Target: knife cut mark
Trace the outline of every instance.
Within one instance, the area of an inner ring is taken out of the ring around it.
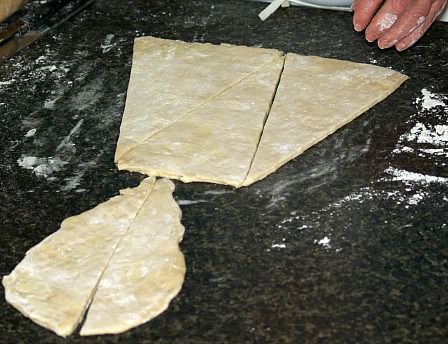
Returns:
[[[244,184],[248,176],[252,166],[259,147],[262,138],[266,123],[271,113],[273,103],[274,103],[281,80],[285,66],[286,55],[283,55],[282,67],[279,73],[278,79],[276,85],[275,84],[275,89],[270,101],[270,105],[268,110],[263,121],[263,125],[259,135],[257,144],[252,157],[251,160],[249,167],[245,176],[243,180],[242,184]]]
[[[264,64],[256,70],[247,74],[247,75],[227,87],[204,101],[194,108],[185,113],[179,117],[174,121],[165,127],[159,130],[149,137],[142,141],[142,143],[145,143],[156,136],[162,131],[166,129],[175,124],[187,116],[197,111],[206,105],[211,101],[226,93],[226,92],[242,83],[243,81],[256,74],[260,72],[264,68],[274,62],[279,58],[282,58],[284,64],[284,55],[280,56],[282,57],[275,58],[268,62]]]
[[[126,230],[120,237],[112,251],[109,257],[105,263],[99,276],[91,292],[90,296],[84,309],[80,317],[81,320],[79,324],[85,321],[85,315],[88,311],[98,289],[98,287],[115,253],[126,235],[128,235],[136,219],[139,215],[144,207],[145,203],[148,199],[150,197],[151,193],[154,189],[155,181],[155,177],[145,198],[141,204],[134,218],[130,223]],[[151,178],[153,177],[148,177]]]
[[[133,224],[144,203],[148,198],[152,191],[155,181],[154,177],[147,178],[136,188],[122,190],[119,195],[112,198],[96,207],[76,216],[64,220],[59,230],[55,232],[28,251],[25,257],[8,276],[4,276],[2,281],[5,288],[5,297],[8,302],[22,313],[40,325],[53,331],[61,336],[71,335],[81,320],[95,293],[98,283],[119,242]]]
[[[265,63],[253,71],[245,75],[245,76],[230,84],[213,95],[201,102],[196,106],[182,114],[176,118],[170,123],[165,126],[160,128],[156,130],[133,146],[122,152],[119,156],[115,158],[117,163],[121,158],[131,151],[136,147],[147,142],[164,130],[170,127],[190,114],[195,112],[208,103],[214,99],[218,97],[230,89],[238,85],[251,76],[260,72],[264,68],[275,61],[280,58],[284,60],[286,55],[282,54],[276,57]],[[133,123],[132,121],[128,123]]]

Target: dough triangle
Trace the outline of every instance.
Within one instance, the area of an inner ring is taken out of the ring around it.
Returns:
[[[352,62],[311,56],[304,56],[288,53],[286,59],[284,68],[273,104],[249,173],[243,185],[247,186],[267,176],[275,171],[280,167],[358,116],[385,98],[401,85],[408,77],[387,68]]]
[[[3,277],[3,282],[6,300],[26,316],[40,325],[53,331],[61,336],[68,336],[74,331],[81,320],[95,292],[98,283],[121,238],[125,235],[145,201],[150,194],[155,178],[146,178],[138,188],[122,190],[121,194],[96,207],[81,214],[67,219],[63,221],[59,230],[28,251],[25,257],[8,276]]]
[[[185,182],[194,181],[201,181],[233,185],[237,187],[241,186],[247,174],[262,131],[266,116],[269,110],[284,61],[284,56],[279,56],[274,61],[266,65],[259,71],[248,76],[236,85],[229,88],[200,107],[133,148],[118,161],[118,168],[144,173],[148,175],[160,176],[179,179]]]
[[[139,325],[157,316],[167,308],[171,300],[180,290],[184,279],[185,271],[185,265],[184,258],[178,247],[184,233],[184,229],[180,222],[181,212],[172,195],[174,188],[173,183],[167,179],[157,180],[153,190],[132,225],[126,236],[121,240],[103,275],[81,331],[80,335],[90,335],[120,333]]]
[[[227,89],[235,85],[248,76],[262,69],[265,65],[278,58],[281,54],[278,50],[243,47],[223,44],[217,45],[166,40],[152,37],[144,37],[135,39],[133,62],[125,109],[114,161],[119,162],[128,151],[192,111],[200,107]]]

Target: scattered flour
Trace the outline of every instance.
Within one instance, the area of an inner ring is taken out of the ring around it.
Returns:
[[[416,99],[416,103],[421,105],[423,111],[424,110],[432,110],[436,107],[438,106],[442,106],[446,111],[448,107],[448,104],[444,102],[447,101],[448,97],[444,95],[440,94],[435,94],[430,91],[426,88],[421,89],[422,94],[422,98],[418,98]]]
[[[448,143],[448,125],[435,125],[431,127],[419,122],[411,129],[409,133],[403,135],[399,140],[403,141],[422,143],[426,143],[438,146],[446,146]]]
[[[323,247],[328,249],[331,248],[330,241],[331,241],[326,235],[325,237],[319,240],[317,240],[313,241],[319,245],[323,246]]]
[[[31,156],[22,156],[17,161],[18,165],[23,168],[30,170],[38,176],[46,178],[51,180],[51,175],[56,172],[61,171],[67,162],[55,157],[42,158]]]
[[[418,21],[417,24],[417,26],[419,26],[423,24],[425,22],[426,18],[425,16],[421,16]]]
[[[448,155],[448,97],[443,94],[438,94],[428,87],[421,90],[421,95],[415,101],[417,112],[410,117],[407,123],[410,129],[401,135],[392,153],[391,165],[385,169],[382,177],[372,181],[370,185],[362,187],[319,210],[311,217],[301,218],[297,215],[288,217],[276,226],[280,229],[290,228],[293,223],[301,224],[305,221],[309,227],[315,228],[321,239],[316,238],[313,243],[327,250],[339,252],[339,248],[333,247],[338,245],[340,241],[331,242],[335,231],[325,224],[321,224],[319,219],[322,215],[332,217],[343,213],[347,209],[356,209],[363,204],[375,204],[386,201],[406,209],[412,209],[431,197],[435,189],[448,187],[448,177],[446,168]],[[397,162],[411,161],[415,156],[422,164],[419,170],[406,169],[397,167]],[[326,228],[326,233],[319,232],[319,228]],[[442,196],[444,202],[448,202],[448,196]]]
[[[418,113],[411,117],[410,121],[413,125],[409,132],[402,134],[399,139],[397,145],[393,151],[394,156],[402,153],[415,154],[421,157],[427,157],[428,159],[440,157],[448,157],[448,97],[442,94],[437,94],[433,93],[426,88],[421,89],[422,96],[414,100],[417,107]]]
[[[386,30],[390,28],[396,21],[397,20],[397,16],[393,14],[386,14],[383,18],[383,19],[379,24],[379,29],[381,32]]]
[[[56,99],[46,99],[44,102],[44,108],[51,110],[53,110],[55,105],[56,100],[57,102],[57,97]]]
[[[201,203],[207,203],[207,201],[205,200],[201,200],[201,199],[199,200],[177,200],[178,205],[191,205]]]
[[[230,190],[225,189],[223,190],[209,190],[202,193],[205,195],[221,195],[233,192],[234,191]]]
[[[405,183],[425,183],[423,184],[436,183],[444,184],[448,185],[448,178],[440,177],[429,175],[422,174],[398,169],[390,167],[384,171],[391,176],[393,181],[401,181]]]
[[[116,45],[112,43],[113,37],[114,39],[114,34],[108,34],[105,39],[101,44],[102,52],[105,53],[109,52],[109,51]]]
[[[408,203],[412,205],[416,205],[417,204],[424,199],[425,195],[426,194],[420,193],[416,193],[418,194],[415,194],[409,198]]]
[[[286,238],[283,237],[281,240],[277,240],[277,242],[273,242],[270,248],[266,249],[267,252],[271,251],[271,249],[285,249],[287,247],[286,242]]]
[[[5,86],[13,84],[16,80],[17,79],[9,79],[11,80],[4,81],[0,81],[0,90],[2,86]]]
[[[63,138],[59,144],[55,149],[55,155],[51,157],[41,157],[22,155],[17,161],[18,165],[23,168],[30,170],[35,174],[48,180],[53,180],[56,178],[52,175],[56,172],[63,170],[64,166],[70,162],[70,155],[74,150],[74,145],[72,141],[72,136],[77,134],[80,130],[84,120],[82,118],[71,130],[67,136]],[[26,137],[34,136],[36,129],[32,129],[27,132]],[[74,181],[69,181],[67,185],[75,185]]]
[[[26,137],[30,137],[34,136],[37,130],[38,129],[32,128],[34,129],[30,129],[24,136]]]
[[[286,244],[282,243],[278,244],[274,244],[270,247],[273,248],[286,248]]]

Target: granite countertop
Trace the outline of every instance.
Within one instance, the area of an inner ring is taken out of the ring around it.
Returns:
[[[34,324],[5,302],[3,288],[0,295],[0,343],[404,343],[445,343],[448,336],[448,77],[448,24],[436,22],[424,38],[407,52],[382,51],[351,29],[351,13],[292,7],[280,10],[263,23],[256,16],[266,4],[240,0],[172,0],[134,1],[100,0],[77,18],[65,24],[0,66],[0,274],[8,274],[20,261],[27,250],[58,229],[63,219],[91,208],[117,194],[120,188],[138,185],[142,175],[117,171],[113,158],[130,74],[133,37],[145,35],[189,41],[240,44],[375,64],[403,72],[411,78],[389,98],[256,185],[241,189],[203,183],[176,184],[175,198],[182,207],[185,236],[181,247],[188,265],[184,286],[167,311],[149,323],[121,335],[83,338],[76,334],[64,339]]]

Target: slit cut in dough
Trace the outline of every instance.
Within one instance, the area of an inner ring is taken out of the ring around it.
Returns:
[[[211,182],[239,187],[249,185],[265,177],[371,107],[391,94],[408,77],[387,68],[345,61],[287,53],[286,58],[279,51],[238,46],[189,43],[145,37],[136,39],[130,83],[115,157],[119,168],[149,175],[179,179],[185,182]]]
[[[150,320],[166,310],[170,302],[180,291],[184,278],[186,268],[184,258],[179,249],[179,243],[183,237],[184,229],[180,223],[181,211],[172,196],[174,185],[169,179],[161,179],[156,182],[154,188],[132,225],[129,234],[123,237],[103,274],[83,325],[79,334],[84,335],[113,334],[120,333]]]
[[[92,334],[115,333],[140,324],[161,313],[181,288],[185,271],[185,262],[178,246],[183,234],[183,228],[180,222],[180,210],[172,197],[173,183],[165,179],[156,181],[152,177],[145,179],[137,188],[121,190],[121,194],[84,213],[64,220],[60,229],[28,251],[25,257],[8,276],[3,276],[6,300],[23,314],[38,324],[62,336],[71,335],[82,320],[89,304],[93,300],[84,328]],[[123,266],[126,266],[127,276],[136,284],[130,287],[123,278]],[[98,313],[102,313],[102,324],[92,320]],[[117,318],[117,306],[120,302],[122,314]],[[106,298],[109,304],[100,307]],[[130,315],[131,308],[138,316]],[[146,236],[146,241],[141,242],[142,236]]]
[[[213,99],[190,113],[174,122],[169,126],[133,148],[119,160],[118,164],[121,169],[136,171],[149,175],[161,175],[186,182],[199,181],[232,185],[237,187],[242,185],[251,164],[275,90],[283,63],[283,58],[279,57],[264,67],[261,71],[248,76],[237,84],[218,95]]]
[[[276,61],[283,58],[281,52],[271,49],[250,48],[224,44],[220,45],[181,42],[150,37],[135,38],[133,61],[124,115],[122,121],[115,157],[115,161],[121,166],[124,157],[128,152],[144,142],[160,131],[168,127],[181,118],[190,114],[227,90]],[[209,113],[209,117],[213,118],[213,113]]]
[[[258,147],[253,164],[243,185],[246,186],[264,178],[320,141],[354,119],[385,98],[403,83],[407,77],[390,69],[370,65],[313,56],[302,56],[288,52],[286,58],[285,65],[273,104]]]

